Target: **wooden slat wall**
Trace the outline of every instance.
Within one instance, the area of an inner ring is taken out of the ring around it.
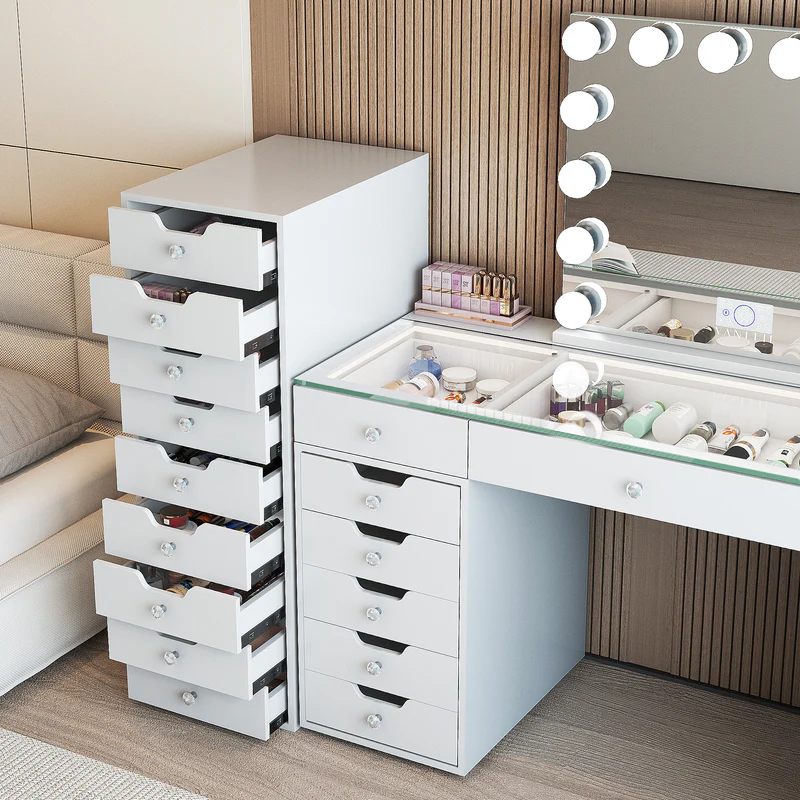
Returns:
[[[549,316],[562,287],[553,245],[562,222],[562,198],[556,190],[556,174],[565,150],[565,131],[558,121],[557,106],[566,89],[567,63],[560,50],[560,36],[572,10],[798,26],[798,0],[488,0],[251,0],[254,90],[254,128],[258,136],[281,133],[428,151],[431,155],[431,258],[458,261],[516,273],[523,297],[537,315]],[[794,705],[800,705],[800,554],[599,510],[593,516],[586,651]]]

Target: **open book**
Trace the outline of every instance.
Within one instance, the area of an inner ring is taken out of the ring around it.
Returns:
[[[591,266],[592,270],[611,272],[620,274],[639,275],[635,260],[627,247],[618,243],[610,242],[604,249],[592,256],[591,263],[587,263],[586,266]]]

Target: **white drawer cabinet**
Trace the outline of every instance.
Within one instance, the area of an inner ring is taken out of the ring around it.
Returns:
[[[277,247],[275,238],[262,242],[261,228],[235,225],[218,222],[210,224],[201,235],[168,229],[157,213],[135,209],[111,207],[109,211],[109,229],[112,264],[127,269],[239,287],[256,291],[264,289],[264,277],[277,270]]]
[[[187,402],[177,397],[125,386],[121,386],[121,397],[123,429],[126,433],[231,456],[264,464],[270,463],[280,455],[281,429],[280,413],[270,415],[268,407],[256,412],[241,411],[218,405],[209,408]]]
[[[336,678],[306,670],[304,680],[306,699],[306,713],[309,720],[324,726],[406,751],[454,765],[457,760],[458,717],[456,713],[408,699],[400,705],[366,696],[357,685]]]
[[[253,541],[248,533],[228,529],[222,526],[203,523],[191,531],[171,528],[158,522],[155,515],[165,503],[146,500],[137,505],[106,498],[103,503],[105,549],[108,554],[192,576],[201,576],[205,579],[246,591],[270,573],[284,550],[284,530],[282,525],[274,527]]]
[[[128,696],[132,699],[162,708],[184,716],[264,740],[268,740],[273,728],[284,723],[287,706],[287,688],[285,682],[270,690],[266,689],[258,693],[250,700],[243,700],[183,681],[167,677],[129,665],[127,670],[128,686]]]
[[[181,639],[175,639],[153,631],[113,619],[108,619],[109,655],[111,659],[142,669],[239,698],[249,700],[286,669],[286,634],[284,630],[275,633],[255,650],[248,646],[236,654]]]
[[[373,529],[369,526],[360,527],[356,522],[309,511],[302,511],[303,539],[303,560],[305,564],[324,568],[457,602],[459,598],[459,550],[457,546],[413,535],[395,536],[399,541],[381,537],[382,529]]]

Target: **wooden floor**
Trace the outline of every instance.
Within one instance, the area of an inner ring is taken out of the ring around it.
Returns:
[[[800,713],[597,661],[583,661],[465,780],[309,732],[280,732],[266,744],[126,700],[124,666],[108,660],[102,634],[0,700],[0,726],[219,800],[350,798],[377,800],[515,798],[522,800],[608,800],[796,800],[800,794]]]

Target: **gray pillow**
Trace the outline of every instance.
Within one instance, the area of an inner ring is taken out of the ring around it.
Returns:
[[[63,389],[42,378],[18,371],[0,367],[0,479],[37,461],[71,442],[83,433],[102,413],[102,409],[94,404]]]

